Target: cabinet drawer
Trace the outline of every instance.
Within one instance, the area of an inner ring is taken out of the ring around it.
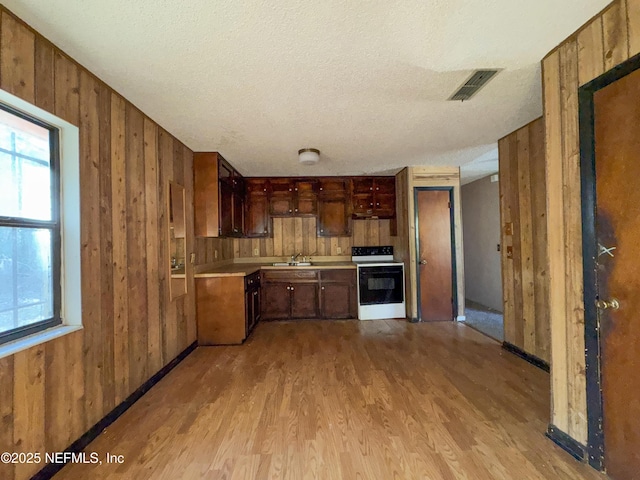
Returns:
[[[318,270],[296,270],[286,269],[288,270],[276,271],[271,270],[263,272],[263,278],[265,281],[292,282],[303,280],[317,280],[318,276]]]
[[[347,270],[348,269],[340,270],[323,270],[320,274],[322,282],[330,282],[351,283],[355,284],[356,276],[355,269]]]

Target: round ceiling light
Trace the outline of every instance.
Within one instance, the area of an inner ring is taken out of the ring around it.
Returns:
[[[298,150],[299,160],[300,163],[306,165],[312,165],[318,163],[319,159],[320,152],[318,149],[310,148],[307,148]]]

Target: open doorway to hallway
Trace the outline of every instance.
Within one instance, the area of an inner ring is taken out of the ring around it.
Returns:
[[[462,186],[462,212],[464,237],[465,281],[466,304],[465,315],[466,324],[500,342],[504,342],[503,303],[500,248],[500,195],[497,175],[492,174]]]

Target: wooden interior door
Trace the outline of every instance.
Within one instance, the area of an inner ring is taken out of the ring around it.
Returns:
[[[418,240],[417,251],[419,286],[419,316],[421,321],[440,321],[453,320],[454,313],[453,292],[453,273],[451,207],[451,190],[437,190],[417,189],[416,197]]]
[[[604,462],[607,473],[615,480],[638,478],[640,469],[640,320],[637,315],[640,310],[640,257],[637,252],[640,239],[640,144],[640,69],[636,71],[595,92],[594,97],[596,186],[596,237],[598,245],[598,255],[596,265],[596,285],[597,299],[586,299],[587,302],[596,300],[600,328],[604,445]]]

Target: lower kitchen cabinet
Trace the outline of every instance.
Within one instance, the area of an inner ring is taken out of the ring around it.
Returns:
[[[356,273],[355,269],[317,270],[282,269],[263,271],[261,284],[262,298],[262,319],[267,320],[310,319],[320,318],[327,319],[340,319],[357,318],[357,298]]]
[[[322,318],[329,319],[345,319],[357,317],[357,295],[356,270],[322,270],[320,273],[320,314]]]
[[[318,317],[318,285],[315,283],[299,283],[291,282],[290,289],[291,319],[312,319]]]
[[[239,276],[196,278],[196,307],[198,338],[198,345],[219,345],[240,344],[246,339],[261,317],[260,273],[256,272],[245,277]]]
[[[285,319],[289,319],[291,315],[291,303],[289,287],[289,283],[276,282],[272,283],[263,282],[261,290],[262,296],[262,305],[263,309],[262,313],[263,319],[274,320]]]

